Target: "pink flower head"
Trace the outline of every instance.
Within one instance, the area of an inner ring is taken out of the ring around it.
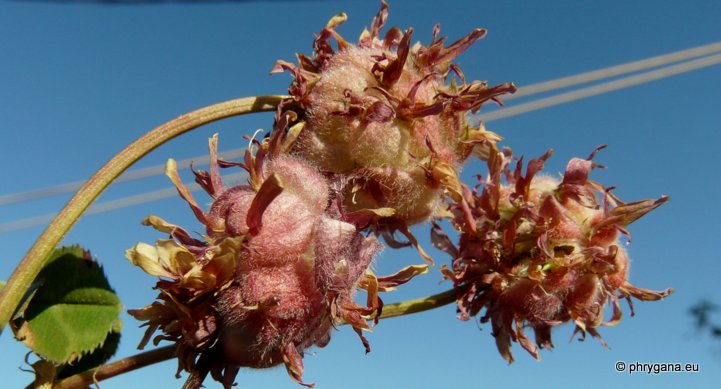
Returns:
[[[487,154],[488,146],[501,138],[482,127],[471,127],[466,120],[466,112],[477,112],[485,101],[497,99],[498,95],[515,91],[511,83],[490,87],[484,82],[474,81],[467,84],[459,69],[452,61],[486,33],[480,28],[450,45],[445,45],[446,39],[438,36],[439,26],[434,29],[433,41],[427,46],[412,43],[413,29],[402,31],[395,27],[380,35],[388,15],[388,5],[382,0],[381,9],[355,45],[345,41],[335,29],[347,19],[343,13],[332,18],[314,40],[314,57],[298,54],[298,65],[279,60],[271,73],[289,71],[295,79],[289,90],[291,97],[283,102],[277,118],[277,131],[286,131],[297,139],[290,152],[312,162],[323,172],[338,175],[345,208],[350,212],[368,209],[391,209],[379,216],[376,225],[392,230],[427,220],[441,205],[444,191],[460,196],[457,171],[475,147],[482,154]],[[445,83],[453,74],[458,78],[449,85]],[[331,39],[337,41],[337,49],[332,48]]]
[[[210,139],[211,170],[195,172],[196,180],[214,200],[208,212],[203,211],[180,180],[173,160],[168,161],[167,173],[198,219],[205,225],[207,234],[196,240],[185,230],[154,216],[147,217],[143,223],[170,235],[170,239],[158,241],[156,247],[140,243],[125,253],[129,260],[150,274],[160,277],[158,301],[144,308],[130,311],[132,315],[149,326],[142,348],[158,328],[164,332],[153,341],[170,340],[177,343],[180,368],[191,372],[191,376],[201,380],[208,373],[227,387],[231,386],[240,367],[265,368],[284,363],[292,379],[302,384],[304,350],[313,345],[322,347],[329,342],[331,329],[342,322],[352,325],[369,351],[368,343],[360,331],[370,329],[368,320],[377,319],[382,305],[377,293],[407,281],[416,274],[401,273],[387,277],[375,277],[368,268],[381,245],[376,238],[362,236],[354,224],[340,220],[340,212],[331,200],[327,182],[314,167],[294,156],[284,155],[277,135],[256,144],[256,154],[247,151],[244,163],[218,161],[216,136]],[[225,188],[218,167],[241,166],[250,173],[249,184]],[[367,307],[353,302],[356,288],[366,289],[368,296]]]
[[[600,339],[597,327],[617,324],[621,318],[620,299],[661,300],[673,291],[653,291],[635,287],[628,282],[629,264],[627,252],[619,241],[629,224],[667,201],[667,197],[624,204],[607,189],[587,179],[591,170],[598,166],[592,159],[597,150],[586,160],[575,158],[569,162],[562,180],[537,174],[551,155],[550,151],[540,158],[529,162],[524,176],[522,157],[512,171],[509,166],[511,159],[510,149],[492,154],[488,161],[489,174],[474,191],[464,187],[464,200],[453,207],[455,225],[461,233],[459,247],[454,246],[438,227],[434,225],[433,238],[435,244],[453,256],[452,269],[442,268],[443,274],[461,289],[457,304],[461,319],[467,320],[485,308],[481,322],[491,321],[498,350],[507,361],[512,362],[511,342],[517,342],[533,356],[539,358],[538,348],[552,348],[551,328],[561,323],[572,321],[582,336],[588,333]],[[608,303],[614,308],[609,320],[604,317],[604,306]],[[524,332],[524,327],[531,327],[535,334],[535,344]]]

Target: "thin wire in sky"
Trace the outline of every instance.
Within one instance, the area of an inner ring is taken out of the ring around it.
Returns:
[[[685,62],[623,78],[540,99],[526,103],[479,115],[476,116],[483,121],[488,122],[522,114],[533,111],[613,91],[618,90],[660,79],[714,65],[721,63],[721,54],[717,54],[710,56]]]
[[[703,56],[721,52],[721,41],[657,56],[569,76],[521,87],[516,93],[503,97],[504,101],[569,87],[635,72]],[[72,182],[29,191],[10,194],[0,195],[0,206],[43,198],[77,191],[85,183],[83,181]],[[162,164],[145,168],[131,170],[121,175],[115,182],[125,182],[142,178],[163,174],[165,165]],[[179,168],[187,168],[193,160],[198,165],[203,165],[208,163],[207,155],[203,155],[178,161]],[[221,157],[228,159],[235,158],[242,156],[244,148],[226,150]],[[494,120],[495,116],[500,114],[495,113],[482,115],[485,121]],[[503,111],[506,112],[514,108],[510,108]]]
[[[501,110],[476,116],[487,123],[493,121],[589,97],[622,89],[714,65],[721,64],[721,53],[701,58],[614,80],[518,105]],[[174,196],[176,191],[172,188],[135,195],[96,204],[89,209],[88,214],[106,212]],[[4,223],[0,223],[0,233],[18,230],[48,223],[56,215],[53,213]],[[153,174],[158,167],[153,167],[137,170],[131,176],[146,177]],[[229,180],[239,181],[247,176],[244,172],[227,176]],[[200,189],[199,185],[193,184],[188,186],[191,191],[196,191]],[[242,150],[238,149],[225,153],[226,157]],[[198,157],[197,160],[202,160],[207,164],[207,157]],[[189,164],[191,159],[181,161]]]
[[[33,200],[62,194],[75,192],[81,188],[85,181],[75,181],[30,191],[16,193],[0,196],[0,206],[5,205]],[[165,168],[165,164],[161,164],[144,168],[135,169],[127,171],[118,177],[115,181],[116,183],[125,182],[158,175],[164,174]],[[195,166],[201,166],[209,163],[209,156],[206,155],[180,160],[177,163],[179,169],[184,169],[190,167],[191,163]],[[219,154],[219,158],[228,160],[242,156],[245,149],[239,148],[225,151]]]
[[[512,95],[504,96],[503,100],[506,101],[545,92],[609,78],[653,68],[721,52],[721,42],[713,43],[649,58],[608,67],[592,71],[520,87],[518,91]]]
[[[88,215],[102,213],[164,199],[173,197],[177,195],[177,191],[174,187],[158,190],[120,198],[103,202],[99,202],[91,205],[85,214]],[[0,224],[0,233],[8,232],[47,224],[55,217],[56,212],[37,216]],[[224,182],[231,185],[238,183],[247,177],[247,172],[230,174],[223,177]],[[196,183],[192,183],[185,186],[192,192],[198,191],[202,188]]]

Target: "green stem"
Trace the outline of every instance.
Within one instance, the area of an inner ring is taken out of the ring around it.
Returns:
[[[455,302],[460,290],[458,289],[450,289],[450,290],[433,295],[417,299],[404,301],[384,306],[380,318],[384,319],[417,313],[437,308]]]
[[[175,357],[175,344],[142,353],[71,376],[55,384],[52,389],[78,389],[85,388],[89,385],[106,379]],[[443,306],[454,302],[460,290],[455,288],[447,291],[434,295],[384,306],[380,319],[384,319],[422,312]]]
[[[92,176],[65,206],[48,226],[27,253],[13,273],[0,294],[0,333],[12,317],[25,291],[46,263],[51,252],[89,206],[111,182],[135,162],[158,146],[179,135],[205,124],[225,118],[250,113],[275,110],[280,102],[285,96],[260,96],[233,100],[205,107],[181,116],[152,130],[128,146],[108,162]]]

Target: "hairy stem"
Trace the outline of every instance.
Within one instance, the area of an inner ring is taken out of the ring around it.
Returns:
[[[128,146],[108,162],[90,178],[57,215],[32,246],[13,273],[0,294],[0,333],[12,317],[25,291],[46,263],[51,252],[89,206],[111,182],[135,162],[155,148],[175,137],[202,125],[225,118],[249,113],[275,110],[284,96],[260,96],[233,100],[205,107],[181,116],[152,130]]]
[[[142,353],[71,376],[55,384],[52,389],[82,389],[93,383],[97,382],[153,364],[167,360],[175,357],[175,346],[171,345]],[[384,306],[383,311],[380,317],[382,319],[407,315],[437,308],[454,302],[460,289],[452,289],[441,293],[417,299],[405,301]],[[189,380],[191,385],[195,382]]]

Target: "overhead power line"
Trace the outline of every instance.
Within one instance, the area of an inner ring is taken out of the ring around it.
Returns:
[[[485,122],[489,122],[605,93],[687,72],[714,65],[721,64],[721,54],[716,54],[642,73],[610,81],[514,106],[504,109],[477,116]],[[171,188],[141,194],[95,204],[89,209],[88,214],[104,212],[170,197],[175,196],[175,189]],[[48,214],[4,223],[0,223],[0,233],[12,231],[45,224],[52,220],[55,214]],[[164,171],[164,166],[155,166],[147,168],[134,170],[126,174],[122,180],[125,181],[154,175]],[[572,76],[530,86],[547,84],[542,88],[536,88],[536,92],[530,94],[551,90],[547,85],[555,85],[554,89],[569,86],[570,80],[577,76]],[[208,164],[208,158],[203,156],[183,160],[178,165],[188,166],[192,160]],[[230,183],[233,179],[236,183],[247,176],[244,172],[224,177]],[[243,153],[244,149],[234,149],[224,153],[224,158],[233,158]],[[60,187],[70,186],[72,184],[65,184],[59,186],[26,193],[57,191]],[[7,199],[21,194],[0,196],[0,205],[9,203]],[[192,192],[201,189],[197,184],[192,184],[187,186]],[[586,73],[586,78],[598,77],[598,71]],[[630,64],[637,68],[642,61],[637,61]],[[576,78],[573,84],[578,84],[586,81]],[[698,51],[687,50],[687,55],[692,52],[694,57]],[[707,45],[705,51],[716,45]],[[33,198],[44,197],[35,194]],[[656,62],[664,56],[656,57]],[[620,74],[617,68],[615,74]]]
[[[707,55],[721,52],[721,42],[713,43],[649,58],[608,67],[592,71],[520,87],[516,93],[502,97],[505,101],[591,82],[622,75]],[[62,194],[76,192],[84,183],[83,180],[34,190],[4,195],[0,195],[0,206],[43,198]],[[155,166],[127,171],[117,179],[116,183],[129,181],[156,175],[163,174],[165,165],[161,164]],[[178,161],[179,168],[189,167],[191,160],[199,165],[208,164],[207,154]],[[243,155],[244,149],[238,148],[223,152],[222,157],[227,159],[236,158]],[[489,115],[501,115],[495,113],[483,115],[485,121],[494,120],[495,116]]]
[[[605,93],[645,83],[721,63],[721,54],[717,54],[710,56],[685,62],[678,64],[599,84],[556,95],[484,114],[476,116],[485,122],[488,122],[529,112]]]
[[[23,202],[62,194],[75,192],[81,188],[85,181],[75,181],[30,191],[14,193],[0,196],[0,206],[19,202]],[[135,169],[127,171],[118,177],[114,182],[117,183],[130,181],[153,176],[164,174],[165,168],[165,164],[161,164],[144,168]],[[188,168],[192,163],[196,166],[201,166],[209,163],[209,156],[205,155],[177,161],[178,169]],[[222,159],[231,159],[241,157],[245,149],[240,148],[223,151],[219,157]]]
[[[640,71],[704,56],[721,52],[721,42],[714,43],[670,53],[645,59],[608,67],[596,70],[520,87],[516,93],[503,97],[504,102],[514,99],[586,83]]]
[[[118,199],[95,203],[87,210],[86,215],[101,213],[154,201],[173,197],[177,195],[177,190],[174,188],[163,189],[124,197]],[[0,233],[8,232],[32,227],[49,223],[55,217],[56,213],[47,214],[23,219],[6,223],[0,223]],[[235,173],[224,176],[223,179],[225,184],[236,184],[247,177],[247,173]],[[192,192],[202,189],[197,183],[192,183],[185,186]]]

